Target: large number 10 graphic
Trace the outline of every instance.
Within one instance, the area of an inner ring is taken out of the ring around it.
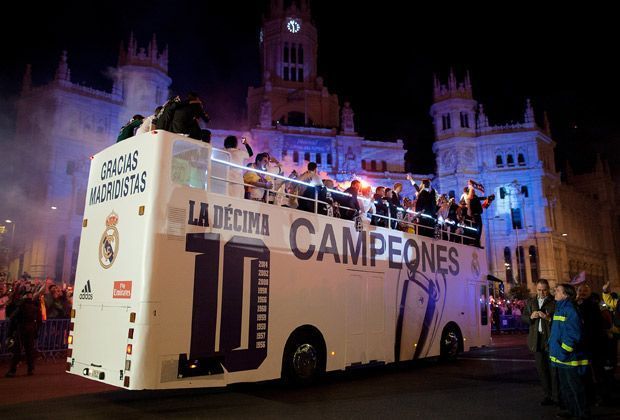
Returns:
[[[220,261],[220,234],[210,233],[187,234],[186,243],[186,251],[200,253],[195,258],[195,265],[190,360],[195,360],[219,356],[223,366],[230,372],[257,369],[265,359],[267,354],[269,291],[270,251],[261,239],[234,236],[224,245],[220,332],[219,337],[219,352],[215,350]],[[249,320],[247,342],[242,343],[244,292],[244,269],[248,260],[250,269],[249,278],[249,302],[245,302]]]

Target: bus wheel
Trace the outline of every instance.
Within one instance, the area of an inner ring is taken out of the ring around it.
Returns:
[[[325,366],[323,352],[321,344],[317,338],[304,334],[295,334],[288,340],[284,354],[282,375],[286,382],[302,385],[308,384],[314,382],[323,371]]]
[[[460,339],[460,332],[456,326],[448,326],[444,329],[441,340],[440,358],[445,361],[451,361],[456,360],[461,348]]]

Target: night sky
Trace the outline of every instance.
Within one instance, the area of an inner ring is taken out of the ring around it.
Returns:
[[[319,72],[331,92],[352,103],[359,133],[369,139],[403,139],[410,151],[408,155],[415,172],[434,172],[434,159],[431,149],[433,134],[430,116],[433,72],[445,79],[452,66],[460,81],[466,68],[470,71],[476,100],[483,103],[491,124],[521,120],[526,97],[530,97],[541,125],[543,109],[548,112],[557,146],[558,169],[563,170],[562,160],[569,158],[577,173],[591,168],[596,152],[602,153],[617,169],[620,164],[620,76],[616,62],[619,51],[612,12],[568,8],[547,10],[515,2],[507,9],[471,9],[468,3],[420,7],[410,3],[405,11],[402,2],[316,1],[310,3],[319,33]],[[105,77],[106,69],[117,64],[119,43],[133,31],[141,46],[146,46],[155,32],[160,45],[169,44],[172,91],[183,94],[192,89],[200,93],[212,118],[211,127],[239,128],[245,125],[245,98],[248,86],[259,84],[258,31],[268,1],[113,1],[97,2],[95,8],[86,2],[47,2],[35,7],[22,1],[13,5],[20,29],[1,28],[4,53],[0,70],[1,128],[10,132],[14,114],[12,108],[27,63],[32,63],[34,84],[46,83],[53,77],[62,49],[68,49],[72,80],[95,88],[111,90],[111,81]]]

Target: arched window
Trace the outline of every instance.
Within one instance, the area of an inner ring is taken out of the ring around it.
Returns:
[[[374,160],[372,160],[371,163],[371,171],[376,171],[377,169],[376,165],[376,161]]]
[[[290,52],[291,58],[290,62],[294,64],[297,62],[297,51],[295,43],[294,45],[293,43]]]
[[[368,168],[365,166],[367,166],[366,161],[364,158],[361,162],[362,169],[365,170]]]
[[[527,281],[526,272],[525,261],[524,250],[523,246],[519,246],[517,249],[518,272],[518,279],[519,283],[526,283]]]
[[[293,156],[293,160],[295,163],[299,163],[299,155],[298,151],[294,151]]]
[[[442,124],[443,130],[446,130],[451,128],[451,124],[450,115],[449,113],[447,114],[443,114],[442,117]]]
[[[301,45],[299,45],[298,54],[298,62],[299,64],[303,64],[304,63],[303,46]]]
[[[304,155],[304,160],[310,162],[311,158],[310,159],[310,154],[309,152],[305,152]]]
[[[333,154],[329,153],[327,155],[327,165],[332,165],[332,155]]]
[[[521,189],[521,193],[525,198],[529,197],[529,192],[527,186],[522,186]]]
[[[508,154],[507,157],[507,166],[512,167],[514,166],[514,159],[512,154]]]
[[[510,247],[505,247],[504,250],[504,263],[506,274],[506,280],[507,282],[512,284],[514,281],[512,268],[511,251]]]
[[[292,111],[288,113],[287,118],[287,125],[292,126],[304,126],[305,124],[305,113],[296,111]]]
[[[504,199],[506,195],[506,189],[504,187],[500,187],[499,191],[500,195],[500,199]]]
[[[503,167],[504,165],[502,156],[498,154],[496,157],[496,166],[499,167]]]
[[[322,157],[321,153],[316,153],[315,158],[315,162],[320,165],[321,163],[322,165]]]
[[[518,165],[521,166],[525,166],[525,162],[524,155],[521,153],[519,153],[518,156]]]
[[[468,114],[464,112],[461,112],[460,115],[460,119],[461,127],[464,128],[469,128],[469,123]]]
[[[538,281],[539,277],[538,260],[536,247],[534,246],[530,246],[529,249],[530,266],[531,272],[532,282],[535,283]]]

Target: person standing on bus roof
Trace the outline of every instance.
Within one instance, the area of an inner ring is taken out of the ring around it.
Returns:
[[[202,136],[202,130],[198,121],[201,119],[207,124],[210,120],[208,114],[204,111],[202,101],[195,93],[191,92],[188,95],[186,100],[177,104],[172,117],[171,131],[175,133],[185,134],[194,139],[201,140]]]
[[[240,167],[244,165],[244,161],[253,156],[253,151],[251,147],[248,143],[245,137],[242,137],[242,143],[245,147],[245,150],[238,148],[238,138],[233,135],[225,137],[224,144],[225,149],[230,155],[230,162]],[[229,196],[241,198],[244,198],[244,191],[242,169],[235,167],[230,167],[228,179],[229,181],[228,192]]]
[[[135,135],[136,129],[142,124],[144,117],[139,114],[135,114],[129,122],[122,127],[119,134],[117,138],[117,143],[131,137]]]
[[[243,178],[245,184],[249,184],[248,190],[249,196],[248,198],[257,201],[265,201],[265,197],[267,192],[266,190],[272,188],[271,178],[265,174],[256,172],[250,169],[251,170],[246,171]],[[269,162],[269,158],[267,153],[260,153],[256,155],[254,167],[253,168],[263,171],[267,171],[267,166]]]
[[[536,366],[543,390],[544,397],[540,405],[557,405],[559,402],[558,394],[557,373],[556,368],[552,366],[549,359],[548,342],[550,334],[551,322],[555,308],[555,302],[549,291],[549,285],[547,279],[539,279],[536,284],[536,297],[530,298],[526,303],[521,316],[521,320],[529,325],[528,340],[528,348],[534,353]]]

